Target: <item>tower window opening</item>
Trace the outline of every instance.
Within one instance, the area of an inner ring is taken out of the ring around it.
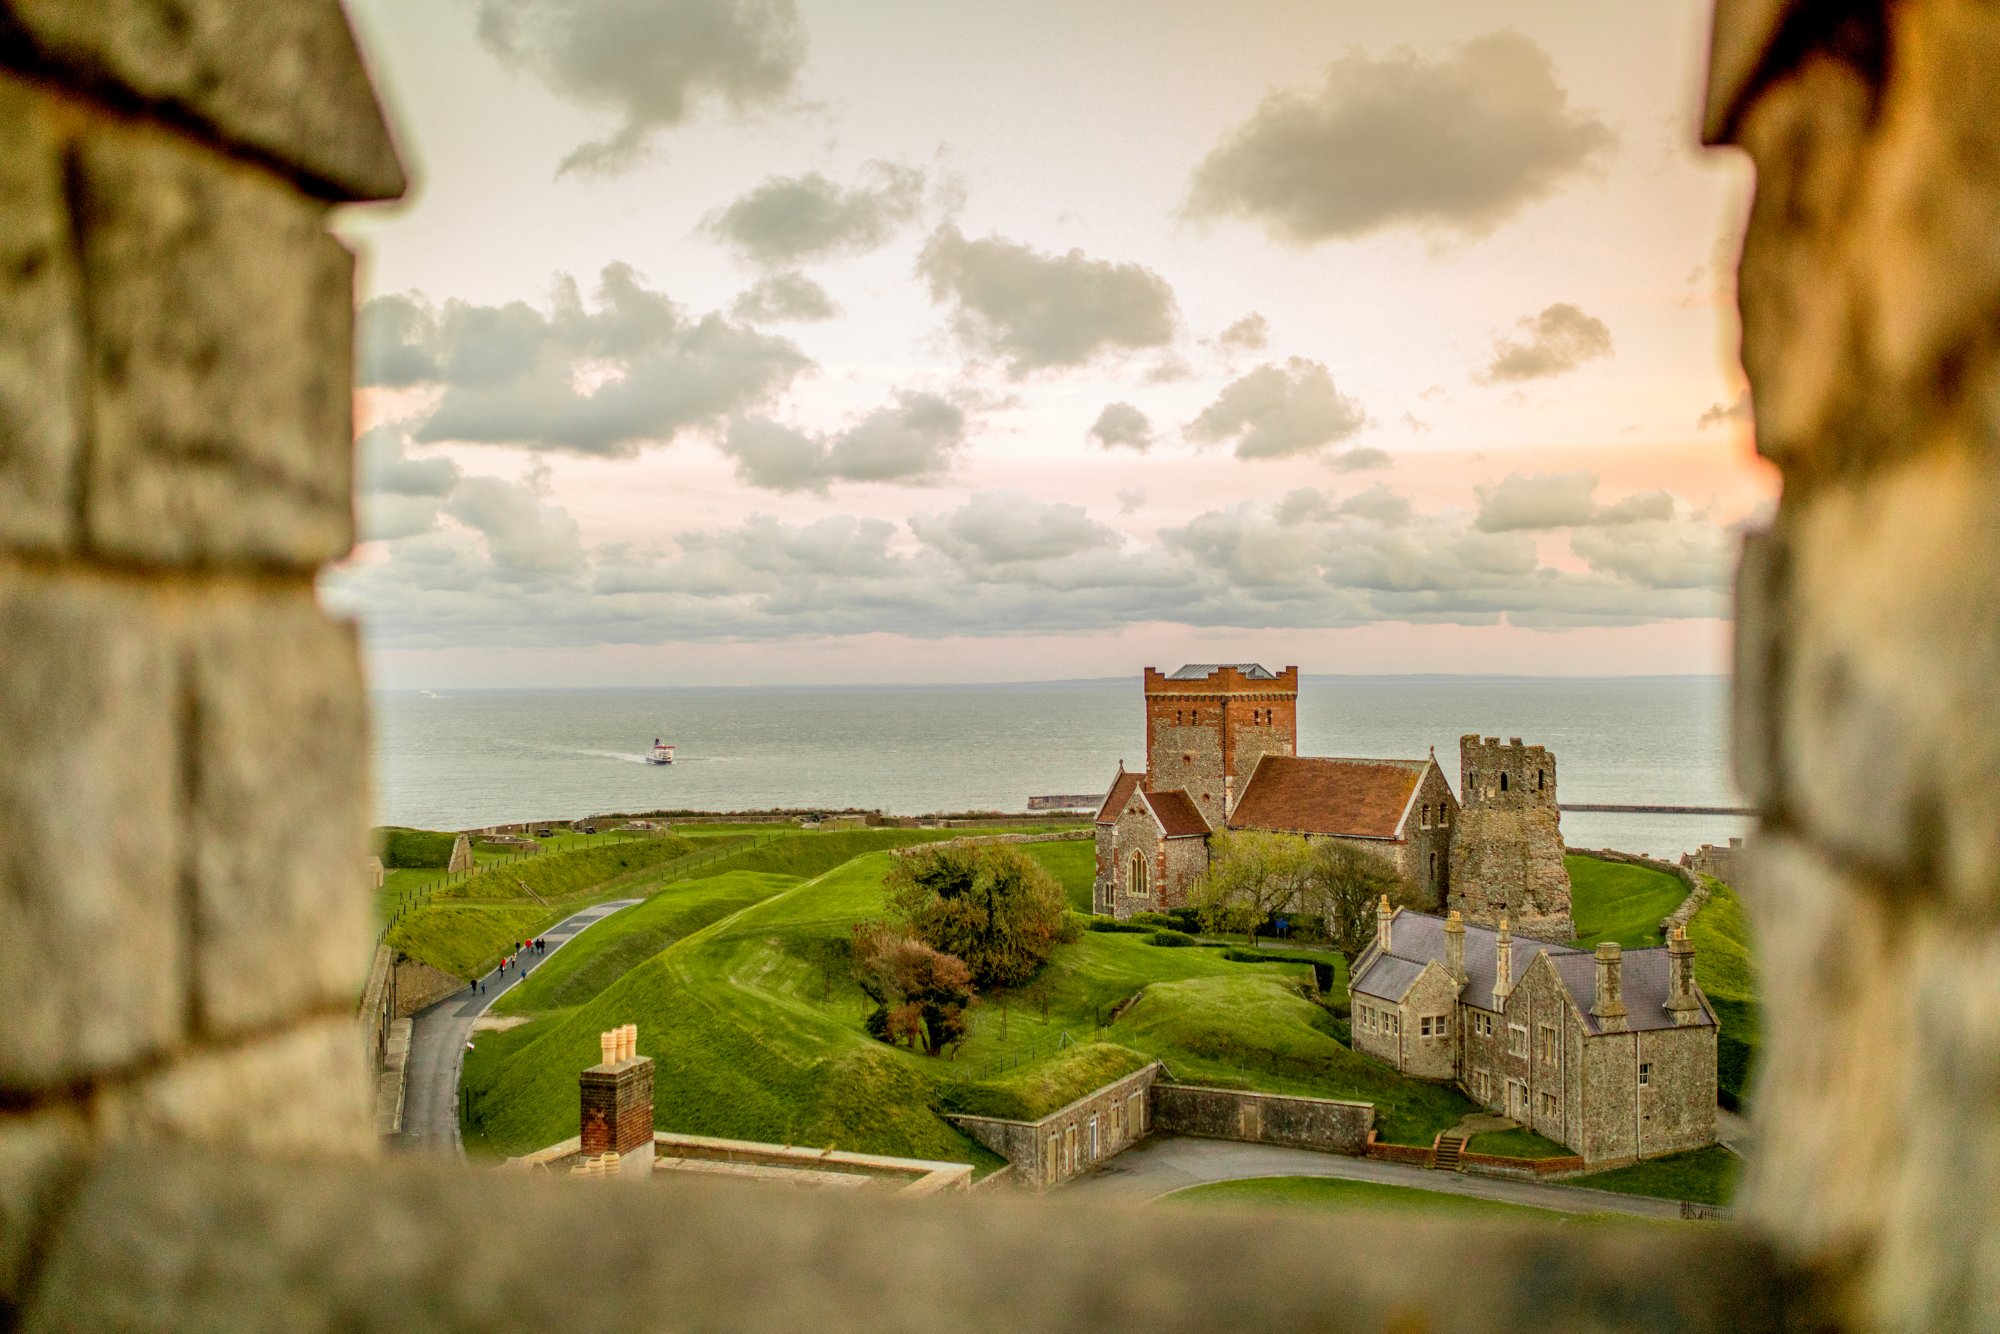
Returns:
[[[1537,791],[1545,790],[1545,771],[1538,769],[1537,774]]]
[[[1503,792],[1507,791],[1509,786],[1508,776],[1504,771],[1500,776],[1499,789]]]

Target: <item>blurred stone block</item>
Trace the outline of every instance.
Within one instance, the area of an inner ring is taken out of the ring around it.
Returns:
[[[63,188],[63,150],[46,94],[0,76],[0,206],[0,549],[56,552],[67,546],[73,537],[82,372],[81,302]]]
[[[0,1326],[8,1323],[9,1311],[19,1303],[37,1236],[53,1212],[58,1198],[74,1187],[82,1169],[87,1140],[83,1117],[67,1107],[15,1115],[0,1112]]]
[[[97,550],[116,557],[168,564],[246,564],[313,569],[352,547],[352,257],[323,230],[324,210],[272,177],[162,134],[119,127],[92,132],[79,146],[78,207],[87,289],[95,444],[86,488],[88,537]]]
[[[40,576],[0,571],[0,915],[7,945],[0,952],[0,1091],[29,1090],[76,1081],[152,1055],[182,1037],[187,1004],[182,882],[180,701],[177,694],[171,638],[143,592],[124,584],[90,577]]]
[[[1784,522],[1789,553],[1788,623],[1780,688],[1784,806],[1819,847],[1888,875],[1923,879],[1967,911],[1990,919],[2000,903],[2000,711],[1994,694],[2000,666],[2000,471],[1975,455],[1938,451],[1880,471],[1865,485],[1843,483],[1787,498]]]
[[[288,1031],[237,1046],[196,1051],[171,1066],[105,1093],[100,1097],[100,1130],[110,1138],[146,1141],[202,1141],[255,1154],[296,1154],[305,1151],[364,1155],[378,1146],[373,1131],[373,1082],[366,1067],[363,1035],[353,1018],[335,1017],[315,1020]]]
[[[16,28],[17,40],[0,43],[0,62],[41,72],[121,106],[136,106],[185,125],[221,144],[262,157],[296,175],[305,188],[332,200],[374,200],[398,197],[406,187],[403,173],[339,0],[90,0],[0,0],[0,29]]]
[[[231,593],[202,604],[189,625],[193,792],[190,829],[195,920],[197,1013],[204,1032],[235,1032],[283,1022],[303,1013],[353,1005],[361,993],[368,964],[372,896],[357,884],[353,869],[367,854],[368,736],[364,690],[354,628],[321,615],[308,587],[293,593]]]

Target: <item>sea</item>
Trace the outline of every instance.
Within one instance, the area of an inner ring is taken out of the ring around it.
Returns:
[[[1102,793],[1121,762],[1140,769],[1145,759],[1141,694],[1134,679],[1009,684],[625,689],[381,690],[373,694],[378,822],[441,829],[658,809],[866,808],[899,814],[976,810],[1021,811],[1034,795]],[[1554,752],[1563,802],[1717,806],[1742,805],[1726,765],[1728,689],[1724,678],[1557,679],[1306,676],[1299,696],[1299,748],[1304,755],[1416,758],[1433,750],[1457,789],[1459,736],[1467,733],[1522,738]],[[1566,812],[1561,819],[1568,844],[1668,856],[1748,833],[1751,821],[1740,817]],[[644,763],[656,737],[678,746],[672,767]]]

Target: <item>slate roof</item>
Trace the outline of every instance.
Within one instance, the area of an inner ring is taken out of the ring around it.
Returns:
[[[1164,792],[1145,792],[1145,798],[1164,830],[1167,838],[1206,836],[1212,829],[1195,803],[1182,788]]]
[[[1142,786],[1146,775],[1143,771],[1136,772],[1120,770],[1097,815],[1095,822],[1101,824],[1114,823],[1134,792]]]
[[[1203,680],[1226,667],[1232,668],[1247,679],[1262,680],[1277,680],[1277,674],[1257,663],[1199,663],[1184,665],[1167,676],[1166,680]]]
[[[1371,946],[1358,961],[1350,987],[1353,992],[1392,1002],[1400,1001],[1428,961],[1445,962],[1445,918],[1401,909],[1391,923],[1391,953],[1384,955]],[[1622,983],[1630,1032],[1676,1027],[1671,1013],[1664,1009],[1670,988],[1670,960],[1664,946],[1623,952]],[[1588,1033],[1601,1032],[1589,1012],[1595,997],[1595,959],[1592,951],[1515,936],[1511,947],[1512,983],[1516,985],[1537,956],[1546,954],[1581,1013]],[[1496,930],[1469,924],[1465,928],[1465,964],[1468,980],[1460,994],[1460,1003],[1493,1011],[1493,988],[1497,973]],[[1704,1008],[1705,1021],[1714,1023],[1713,1014]]]
[[[1260,759],[1228,820],[1229,827],[1357,837],[1395,838],[1430,761],[1292,757],[1267,754]]]

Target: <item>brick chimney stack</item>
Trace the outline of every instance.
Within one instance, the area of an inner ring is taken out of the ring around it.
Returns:
[[[1506,1001],[1512,990],[1511,953],[1512,940],[1508,919],[1502,916],[1495,940],[1495,975],[1493,993],[1496,1009],[1504,1010]]]
[[[1392,924],[1394,914],[1387,894],[1380,897],[1377,912],[1377,945],[1382,953],[1387,954],[1392,952]]]
[[[1694,963],[1694,948],[1686,935],[1685,927],[1675,927],[1668,943],[1669,969],[1669,995],[1665,1008],[1672,1014],[1676,1024],[1683,1026],[1699,1022],[1702,1017],[1702,1008],[1695,994]]]
[[[601,1063],[580,1073],[580,1151],[587,1160],[614,1154],[615,1158],[606,1160],[605,1172],[642,1176],[650,1174],[654,1156],[653,1123],[654,1062],[636,1053],[637,1026],[628,1024],[600,1035]]]
[[[1465,965],[1465,929],[1459,910],[1453,910],[1449,913],[1445,926],[1446,956],[1446,967],[1455,981],[1462,985],[1468,980]]]
[[[1595,952],[1596,972],[1595,995],[1591,1013],[1598,1021],[1600,1029],[1605,1032],[1625,1032],[1628,1026],[1628,1012],[1622,998],[1622,948],[1615,942],[1606,941],[1598,945]]]

